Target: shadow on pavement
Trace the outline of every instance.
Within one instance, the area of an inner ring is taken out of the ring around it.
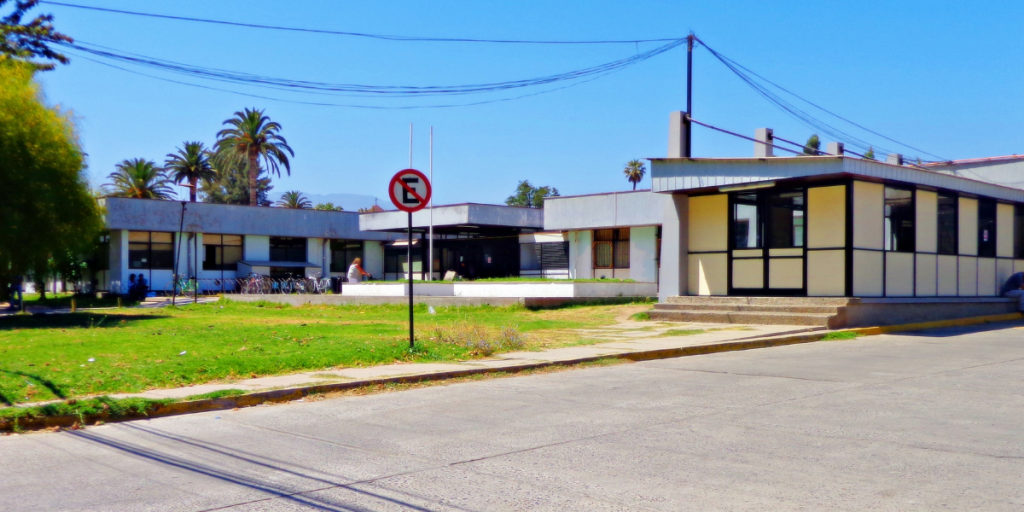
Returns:
[[[197,462],[166,452],[183,453],[183,450],[169,450],[163,453],[127,441],[115,440],[90,431],[76,431],[68,433],[80,439],[132,455],[141,459],[203,475],[210,478],[266,493],[272,496],[255,498],[236,504],[222,504],[210,510],[218,510],[223,507],[281,499],[317,510],[336,511],[368,512],[374,509],[312,494],[330,490],[342,490],[417,511],[430,512],[435,510],[405,501],[354,487],[390,477],[396,475],[384,475],[374,478],[359,480],[332,478],[321,471],[303,467],[290,462],[254,454],[201,441],[190,437],[173,435],[134,425],[124,424],[125,428],[147,435],[200,449],[212,455],[208,463]],[[285,476],[294,476],[318,487],[306,490],[294,490],[296,485],[276,484]],[[234,471],[227,469],[233,463],[242,463],[246,468]],[[427,497],[411,495],[402,491],[390,490],[424,501],[431,501]],[[244,474],[246,469],[260,474],[258,476]],[[466,509],[449,504],[445,504],[447,508]],[[216,456],[223,458],[223,464],[217,464]],[[405,475],[419,470],[412,470],[401,473]],[[351,480],[344,483],[337,480]]]

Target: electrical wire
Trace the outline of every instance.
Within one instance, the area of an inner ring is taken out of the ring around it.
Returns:
[[[743,139],[791,153],[798,155],[802,155],[804,153],[796,151],[764,141],[763,141],[734,132],[727,130],[705,123],[696,120],[691,117],[687,117],[689,121],[714,130]]]
[[[247,28],[275,30],[369,38],[383,40],[405,42],[473,43],[520,44],[543,44],[564,45],[587,44],[633,44],[647,42],[666,42],[682,40],[686,38],[670,38],[615,40],[536,40],[453,38],[420,37],[315,29],[246,23],[181,16],[158,14],[90,6],[45,0],[39,2],[44,4],[110,13],[153,18],[231,26]]]
[[[367,96],[385,95],[398,96],[435,96],[486,93],[544,85],[596,76],[600,76],[629,67],[671,50],[685,43],[685,39],[671,42],[639,54],[587,68],[540,77],[502,82],[475,84],[439,86],[409,86],[405,85],[389,86],[317,82],[270,77],[246,73],[192,65],[119,51],[81,41],[74,43],[58,43],[62,46],[109,60],[181,74],[203,79],[277,89],[351,94]]]

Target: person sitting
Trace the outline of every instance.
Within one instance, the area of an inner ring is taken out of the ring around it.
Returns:
[[[129,284],[127,292],[127,296],[129,301],[134,301],[137,293],[137,289],[136,274],[133,273],[129,275]]]
[[[1012,275],[1003,286],[1001,290],[1001,294],[1006,297],[1015,298],[1019,299],[1018,307],[1020,311],[1024,311],[1024,272],[1019,272]]]
[[[353,261],[347,272],[347,282],[356,284],[361,282],[363,276],[371,276],[371,274],[365,272],[361,266],[361,258],[356,257]]]

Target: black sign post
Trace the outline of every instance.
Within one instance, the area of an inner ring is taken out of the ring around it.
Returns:
[[[400,210],[407,212],[408,218],[407,241],[408,291],[409,313],[409,343],[410,349],[414,349],[415,345],[414,326],[414,286],[412,253],[413,213],[426,207],[432,195],[432,188],[430,182],[424,174],[414,169],[406,169],[399,172],[393,177],[389,186],[389,194],[394,205]],[[432,258],[432,254],[427,256]]]

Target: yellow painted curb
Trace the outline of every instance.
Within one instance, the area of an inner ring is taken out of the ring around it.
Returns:
[[[1024,319],[1024,314],[1019,313],[1012,313],[944,320],[896,325],[846,329],[833,332],[853,332],[863,335],[874,335],[928,329],[965,326],[975,325],[987,323],[1011,321]]]

